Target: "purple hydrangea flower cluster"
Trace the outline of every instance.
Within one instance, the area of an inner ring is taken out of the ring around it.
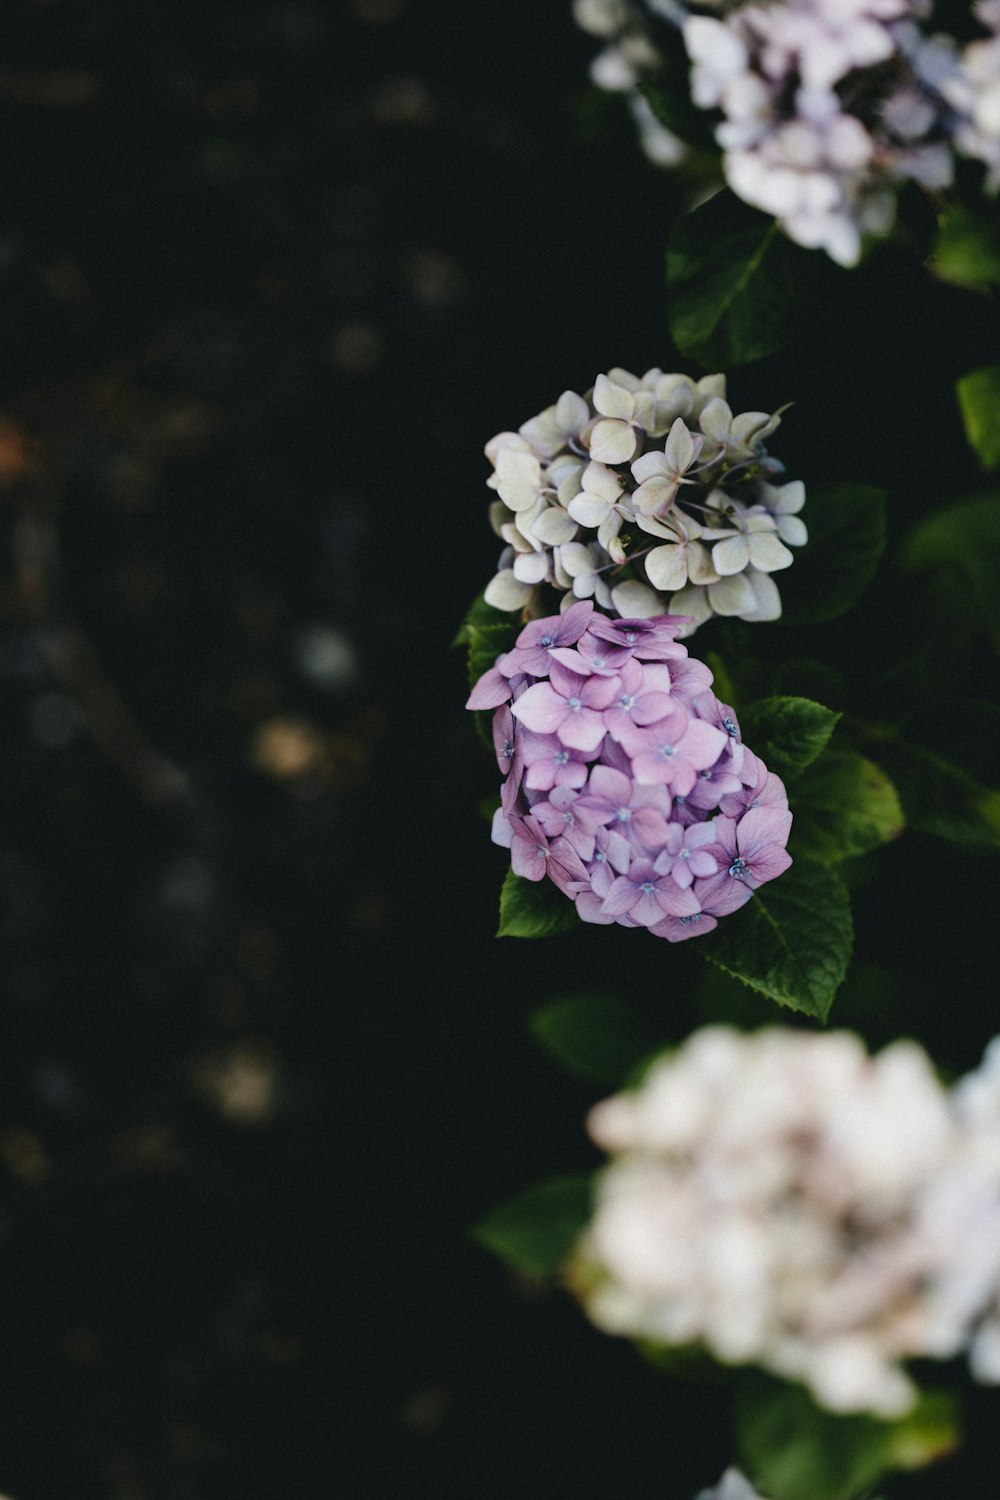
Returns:
[[[527,623],[512,649],[479,679],[466,704],[469,709],[494,710],[493,738],[504,783],[493,826],[493,841],[510,849],[514,873],[536,882],[548,876],[575,905],[583,921],[645,928],[672,943],[712,931],[720,918],[744,905],[757,887],[781,874],[792,862],[785,849],[792,821],[783,784],[743,743],[736,714],[711,691],[713,676],[676,638],[684,622],[676,617],[610,618],[586,599],[558,615]]]

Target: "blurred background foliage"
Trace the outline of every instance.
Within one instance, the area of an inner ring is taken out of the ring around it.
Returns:
[[[2,758],[0,1212],[0,1488],[18,1500],[217,1500],[270,1494],[690,1496],[729,1460],[726,1391],[665,1381],[565,1302],[502,1270],[466,1237],[469,1224],[533,1174],[590,1168],[581,1120],[593,1093],[555,1074],[525,1035],[531,1009],[582,982],[640,996],[659,1034],[679,1036],[721,1009],[757,1025],[776,1012],[688,956],[606,929],[531,946],[492,939],[503,862],[475,813],[494,777],[463,710],[463,663],[446,645],[493,564],[482,443],[613,364],[670,367],[662,255],[680,191],[641,159],[624,112],[585,84],[591,45],[562,13],[431,0],[266,3],[13,0],[3,6],[0,81],[0,754]],[[961,290],[930,283],[915,256],[887,249],[800,348],[737,373],[736,406],[795,404],[775,445],[793,476],[858,479],[890,489],[891,547],[917,517],[983,487],[951,390],[958,376],[995,360],[997,319]],[[991,968],[978,958],[985,859],[913,834],[877,856],[896,900],[855,904],[861,956],[833,1015],[878,1042],[902,1030],[918,1034],[947,1067],[970,1067],[993,1030]],[[961,733],[967,766],[988,777],[995,743],[995,642],[983,631],[941,651],[939,617],[911,577],[885,572],[860,610],[834,628],[768,636],[771,663],[821,654],[891,716],[899,673],[920,684],[932,741]]]

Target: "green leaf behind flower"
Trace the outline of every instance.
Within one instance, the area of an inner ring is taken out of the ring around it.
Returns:
[[[513,1268],[538,1276],[556,1276],[566,1262],[578,1238],[592,1216],[594,1203],[593,1178],[582,1174],[547,1179],[522,1192],[495,1208],[472,1229],[472,1237]]]
[[[500,900],[500,922],[496,937],[541,938],[565,932],[577,926],[579,919],[573,902],[558,889],[547,877],[537,882],[530,881],[508,869],[501,891]]]
[[[759,889],[741,910],[723,919],[701,948],[705,957],[723,971],[781,1005],[825,1022],[835,994],[847,971],[853,944],[853,931],[847,890],[835,872],[814,860],[799,855],[789,870]]]
[[[794,795],[793,853],[800,850],[826,866],[865,853],[901,835],[906,821],[898,793],[890,779],[875,763],[854,752],[828,749],[804,773],[796,784]]]
[[[988,494],[941,509],[924,518],[909,534],[899,555],[899,566],[905,572],[926,573],[939,589],[946,586],[967,613],[969,605],[995,646],[1000,647],[1000,495]]]
[[[740,716],[743,739],[774,773],[786,781],[795,778],[820,755],[827,745],[841,715],[807,698],[788,696],[778,696],[756,701]]]
[[[922,1394],[912,1411],[902,1418],[886,1421],[867,1415],[837,1415],[818,1408],[804,1389],[760,1376],[746,1378],[737,1399],[737,1443],[742,1464],[768,1500],[856,1500],[890,1470],[919,1468],[952,1450],[958,1442],[956,1401],[945,1393]]]
[[[995,218],[991,221],[964,205],[955,203],[948,208],[939,221],[938,238],[930,264],[936,275],[943,280],[969,287],[974,287],[1000,283],[1000,227]]]
[[[647,1031],[635,1008],[618,996],[600,992],[591,992],[559,998],[538,1009],[531,1017],[530,1026],[535,1037],[560,1066],[582,1080],[608,1087],[621,1087],[653,1048],[655,1040]]]
[[[810,311],[837,273],[825,256],[805,250],[789,241],[773,219],[742,202],[727,188],[676,221],[668,242],[667,259],[668,315],[672,336],[680,352],[712,370],[726,369],[762,358],[792,343],[808,329]]]
[[[994,365],[975,370],[959,379],[956,390],[968,442],[976,453],[984,470],[989,471],[1000,467],[1000,366]]]
[[[916,744],[894,729],[854,725],[854,732],[862,734],[876,747],[879,758],[893,778],[909,828],[914,831],[932,835],[963,846],[985,850],[1000,848],[1000,791],[986,786],[961,768],[938,754]]]
[[[804,515],[809,531],[809,541],[797,556],[793,567],[781,575],[782,623],[797,626],[824,622],[838,617],[858,603],[874,576],[886,545],[886,492],[870,486],[848,482],[810,485]]]

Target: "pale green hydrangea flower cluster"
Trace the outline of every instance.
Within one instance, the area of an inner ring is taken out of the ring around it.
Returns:
[[[489,510],[493,528],[505,544],[496,575],[485,590],[486,601],[497,609],[535,617],[550,611],[545,588],[562,593],[562,608],[589,597],[603,610],[634,619],[667,613],[689,617],[686,636],[714,614],[761,622],[781,616],[781,600],[773,575],[793,563],[792,550],[808,540],[800,514],[805,498],[803,482],[776,483],[783,466],[763,446],[779,424],[781,415],[754,411],[736,415],[726,400],[726,376],[717,373],[698,380],[653,368],[640,377],[617,367],[599,377],[585,396],[566,390],[555,404],[513,431],[498,434],[485,447],[495,471],[487,482],[498,497]]]

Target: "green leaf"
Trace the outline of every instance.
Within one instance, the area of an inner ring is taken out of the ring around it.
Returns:
[[[811,305],[818,299],[821,288],[836,273],[825,257],[793,245],[770,218],[745,204],[726,188],[677,221],[669,238],[667,256],[668,313],[671,332],[678,350],[707,368],[723,370],[761,358],[788,345],[807,330]]]
[[[1000,467],[1000,366],[990,366],[973,371],[958,380],[956,390],[968,441],[976,453],[984,470],[988,471]]]
[[[877,748],[879,759],[887,768],[896,786],[908,826],[913,831],[933,835],[963,846],[985,850],[1000,848],[1000,791],[985,786],[965,771],[938,754],[913,743],[900,732],[887,728],[854,726],[855,732],[864,734]]]
[[[541,938],[565,932],[575,927],[579,921],[574,904],[547,876],[535,883],[508,870],[501,890],[500,901],[500,922],[496,937]]]
[[[940,221],[936,246],[929,265],[940,279],[970,287],[1000,283],[1000,225],[980,217],[964,205],[954,204],[947,209]]]
[[[904,572],[926,572],[939,584],[947,579],[950,593],[960,598],[967,613],[969,604],[994,644],[1000,649],[1000,495],[988,494],[936,511],[919,522],[906,539],[899,557],[899,565]]]
[[[832,864],[864,853],[899,836],[905,827],[905,817],[897,791],[885,773],[870,760],[850,751],[828,750],[805,772],[794,790],[793,846],[824,864]]]
[[[938,1392],[921,1395],[911,1413],[900,1419],[885,1421],[866,1415],[837,1415],[818,1408],[804,1389],[759,1377],[749,1377],[740,1389],[736,1414],[737,1444],[742,1464],[753,1477],[756,1486],[772,1500],[855,1500],[891,1470],[919,1468],[950,1451],[958,1442],[957,1405],[951,1396]]]
[[[472,1237],[517,1270],[541,1276],[554,1276],[560,1271],[593,1213],[593,1178],[587,1174],[550,1178],[518,1194],[493,1210],[472,1229]]]
[[[886,515],[885,492],[871,486],[849,483],[810,485],[803,515],[809,529],[809,540],[781,581],[782,623],[796,626],[824,622],[839,617],[856,604],[873,579],[886,544]]]
[[[549,1054],[568,1072],[587,1082],[609,1087],[621,1087],[651,1050],[653,1043],[635,1009],[620,997],[598,992],[573,995],[552,1001],[535,1012],[530,1019],[531,1032]]]
[[[466,646],[468,681],[471,689],[483,674],[493,666],[500,655],[512,648],[521,627],[518,617],[499,611],[487,604],[481,593],[473,602],[452,642],[453,647]],[[488,748],[492,748],[491,731],[492,713],[477,711],[475,715],[476,728],[482,741]]]
[[[741,910],[724,918],[700,950],[708,960],[728,974],[781,1005],[825,1021],[837,988],[845,976],[852,949],[853,933],[847,890],[835,872],[811,859],[799,856],[788,871],[759,889]]]
[[[841,715],[807,698],[784,696],[757,700],[740,716],[743,741],[764,761],[768,768],[784,780],[793,779],[817,758],[825,748]]]

